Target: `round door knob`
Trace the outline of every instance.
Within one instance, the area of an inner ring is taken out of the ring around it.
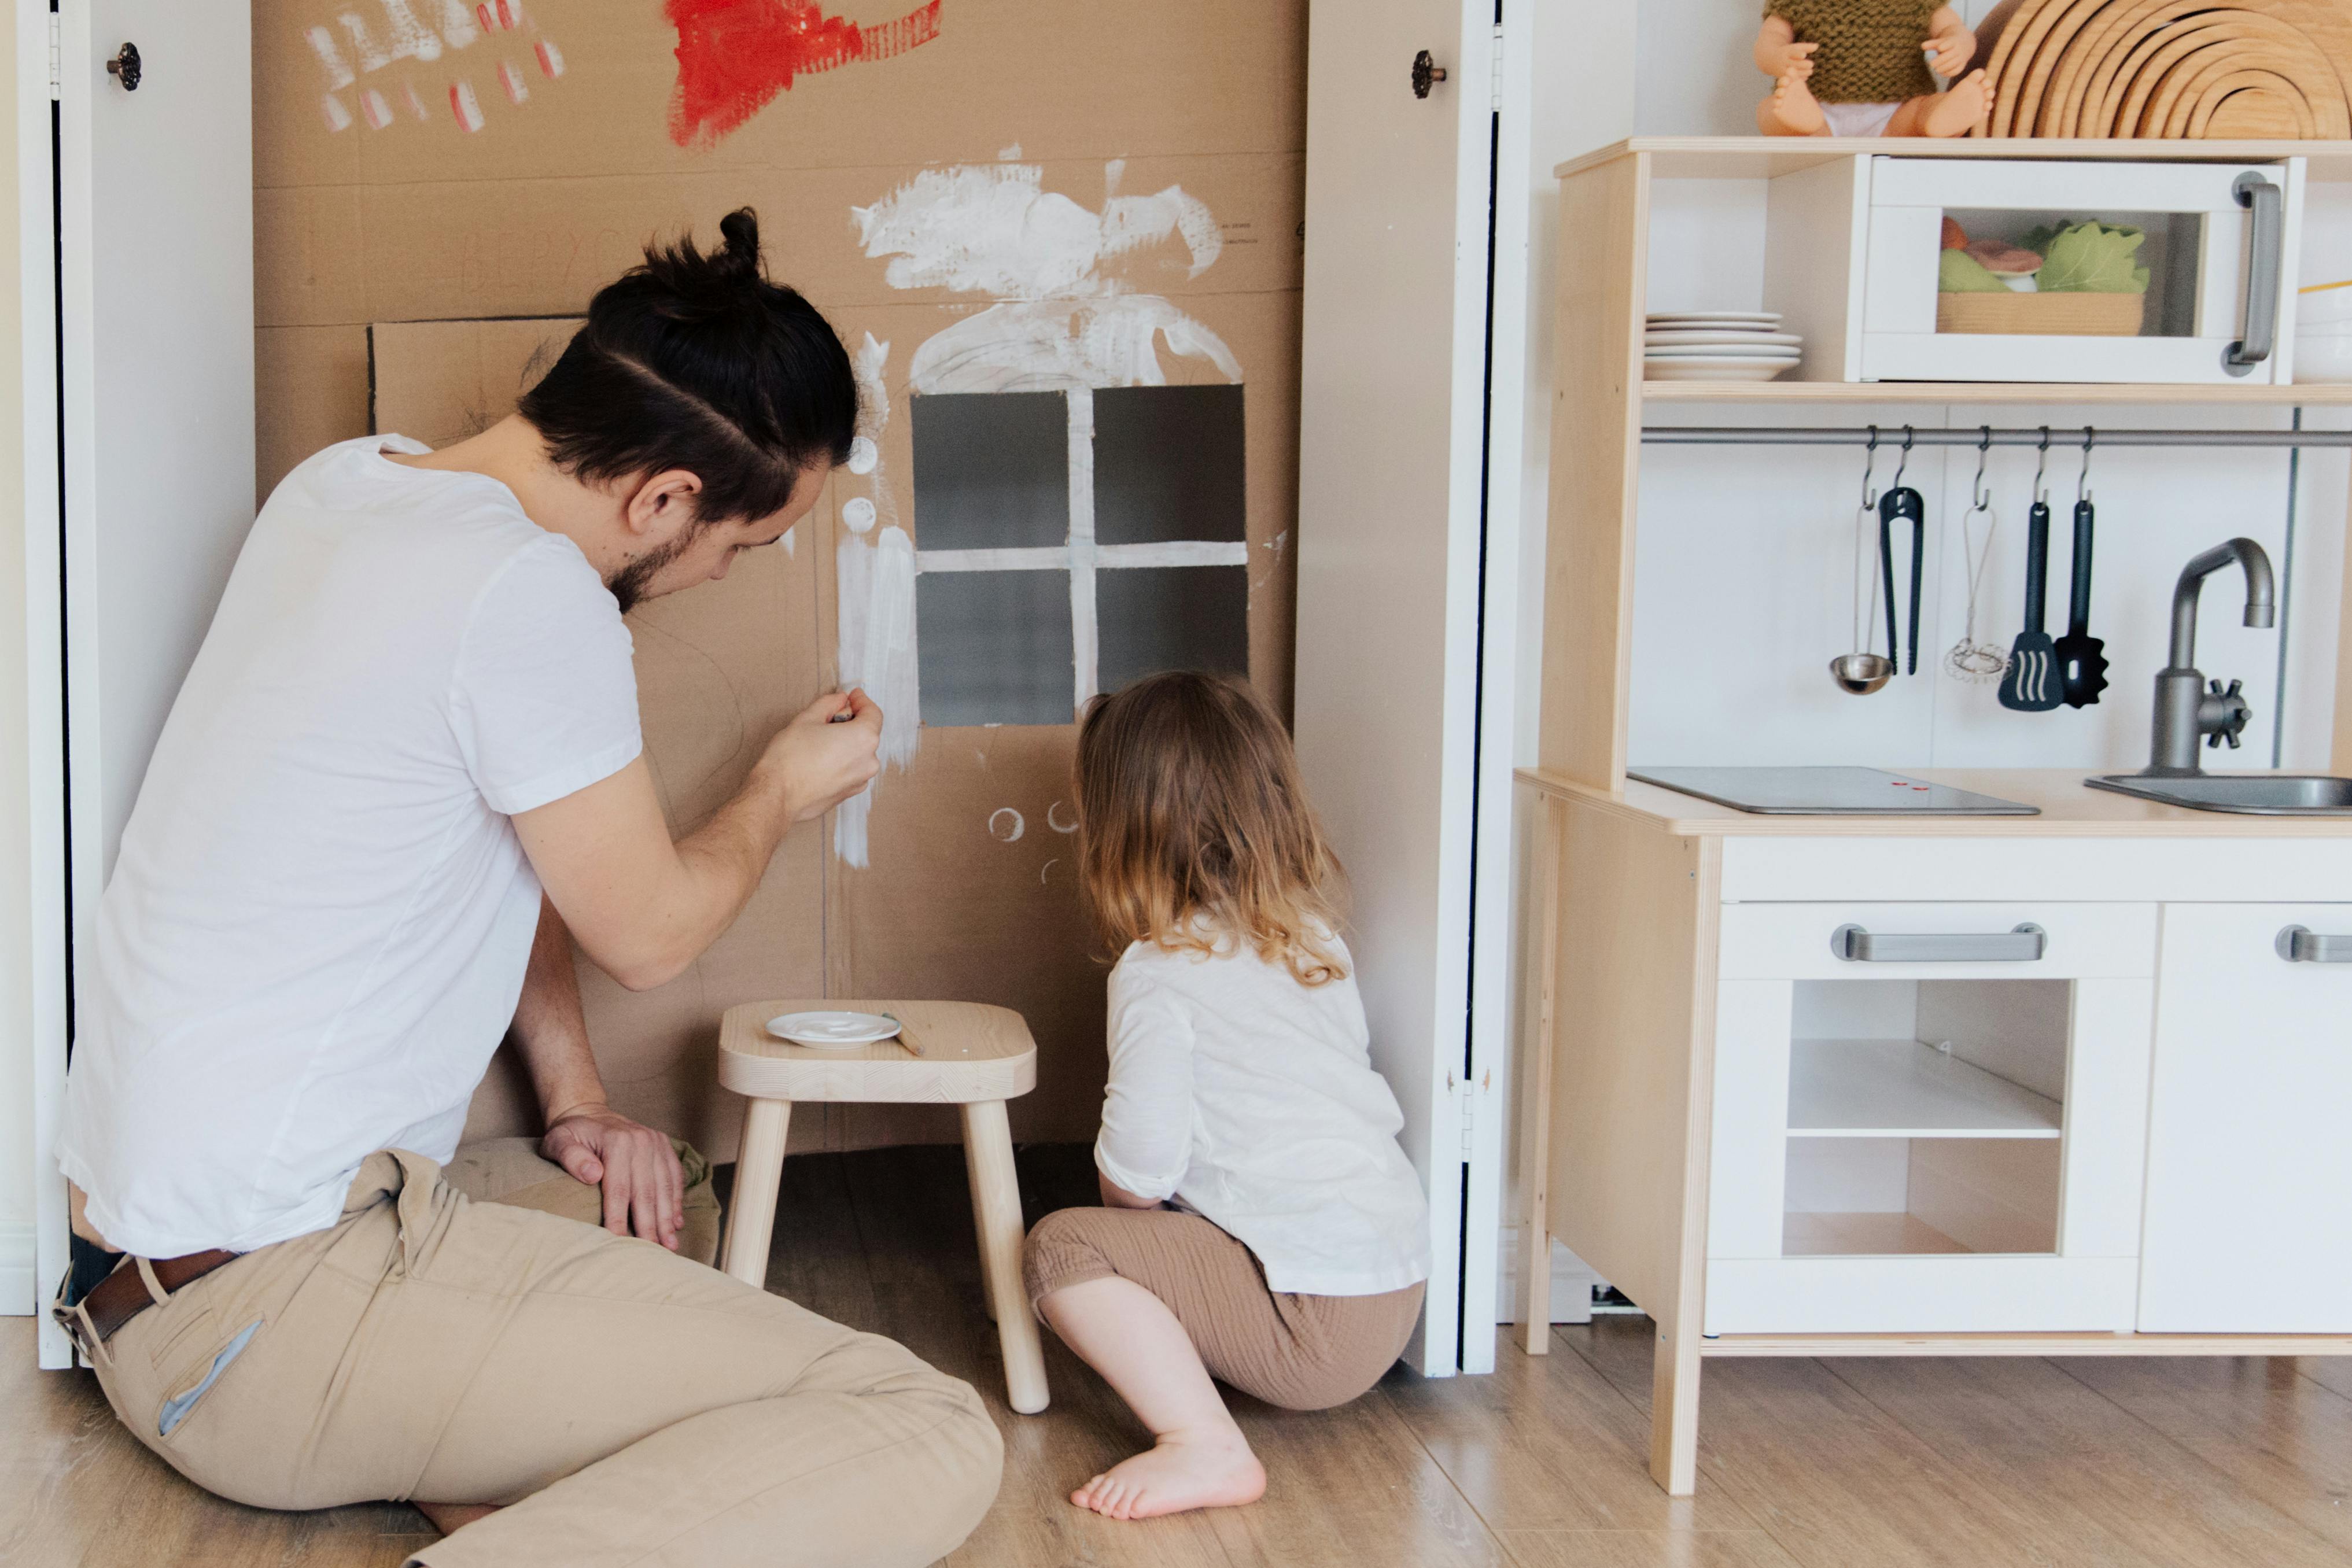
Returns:
[[[142,70],[141,54],[135,43],[126,42],[121,47],[117,55],[107,62],[107,70],[117,78],[125,90],[135,91],[141,84]]]
[[[1412,63],[1411,77],[1412,89],[1416,98],[1424,99],[1429,96],[1433,84],[1448,79],[1445,68],[1435,65],[1429,51],[1425,49],[1418,52]]]

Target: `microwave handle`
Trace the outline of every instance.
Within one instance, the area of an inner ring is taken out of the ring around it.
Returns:
[[[2252,227],[2244,297],[2244,338],[2231,343],[2222,357],[2225,369],[2233,375],[2243,375],[2270,357],[2276,345],[2284,245],[2284,192],[2281,186],[2259,172],[2246,170],[2234,180],[2231,192],[2238,204],[2251,209]]]

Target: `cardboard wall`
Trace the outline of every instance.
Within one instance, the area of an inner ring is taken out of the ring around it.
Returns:
[[[970,346],[920,390],[969,390],[1240,380],[1244,394],[1251,677],[1285,709],[1289,699],[1304,125],[1304,0],[1168,6],[889,1],[841,19],[775,0],[260,0],[256,8],[258,476],[264,490],[317,446],[376,427],[442,444],[502,415],[598,287],[632,262],[646,239],[690,228],[708,242],[726,210],[758,207],[772,274],[805,291],[880,375],[877,471],[839,475],[789,546],[748,557],[726,580],[643,606],[632,618],[649,754],[674,830],[689,831],[734,789],[774,726],[840,676],[839,558],[899,526],[924,548],[912,464],[909,372],[932,338]],[[1013,1108],[1018,1137],[1088,1139],[1100,1102],[1104,972],[1075,899],[1066,787],[1072,726],[925,728],[873,793],[862,865],[828,821],[794,831],[742,920],[682,979],[638,996],[583,967],[592,1036],[617,1104],[730,1157],[740,1108],[713,1086],[717,1018],[738,1000],[834,995],[962,997],[1019,1009],[1040,1041],[1039,1088]],[[838,1107],[794,1116],[794,1148],[952,1137],[952,1117],[927,1107]],[[477,1099],[476,1133],[529,1125],[528,1092],[503,1069]],[[991,205],[1021,220],[989,230],[974,214]]]

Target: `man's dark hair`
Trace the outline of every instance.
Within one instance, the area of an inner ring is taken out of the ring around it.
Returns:
[[[696,505],[697,525],[763,517],[784,509],[803,470],[847,461],[859,397],[848,356],[829,322],[796,290],[768,281],[762,267],[756,214],[747,206],[720,220],[721,248],[705,256],[689,237],[646,247],[645,262],[594,294],[584,324],[547,374],[522,397],[519,411],[541,434],[557,466],[584,482],[603,484],[672,468],[693,472],[703,486]]]

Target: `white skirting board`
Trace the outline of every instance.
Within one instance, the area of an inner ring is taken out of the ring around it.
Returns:
[[[1555,1323],[1583,1323],[1591,1321],[1591,1307],[1594,1288],[1605,1284],[1594,1272],[1557,1239],[1551,1244],[1551,1322]],[[1518,1252],[1522,1242],[1522,1228],[1514,1223],[1502,1228],[1498,1255],[1497,1322],[1516,1322],[1516,1307],[1521,1298],[1517,1282]]]
[[[35,1314],[37,1297],[35,1276],[35,1227],[29,1222],[0,1223],[0,1315],[28,1316]]]

